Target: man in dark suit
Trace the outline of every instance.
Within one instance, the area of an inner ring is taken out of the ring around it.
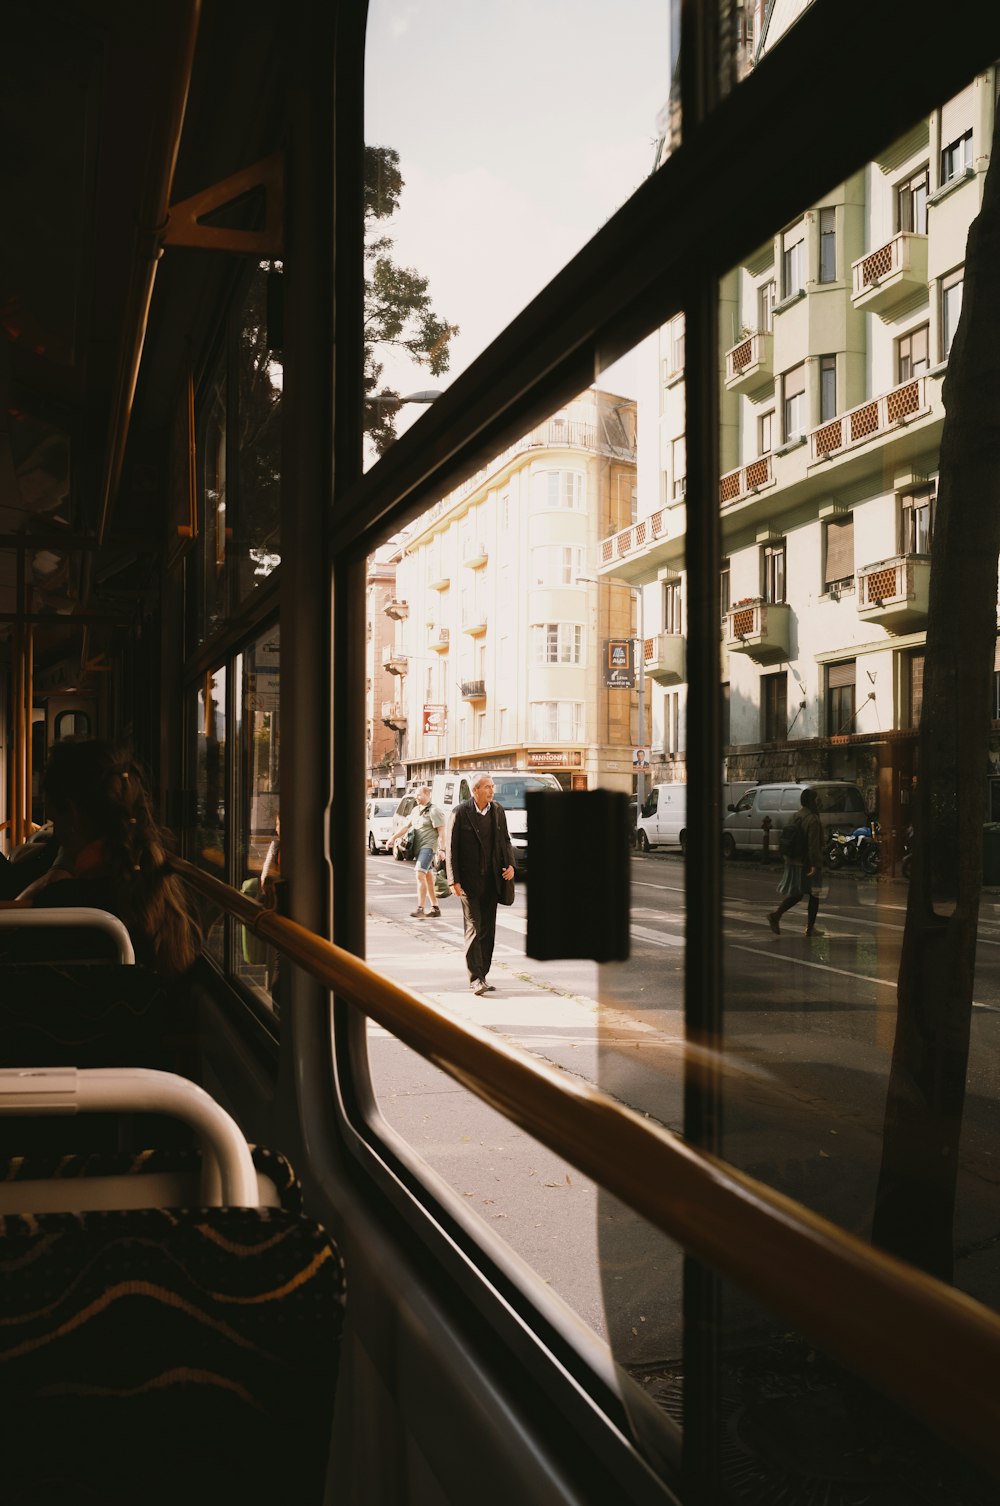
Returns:
[[[494,947],[497,907],[501,890],[501,880],[511,881],[514,875],[513,856],[504,810],[493,801],[494,785],[487,775],[480,775],[472,785],[472,797],[457,806],[452,820],[449,843],[448,872],[451,889],[461,900],[465,924],[466,958],[472,992],[480,996],[494,988],[487,980]]]

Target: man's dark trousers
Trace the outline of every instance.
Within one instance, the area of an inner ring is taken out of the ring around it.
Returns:
[[[461,897],[465,927],[466,959],[470,982],[485,980],[490,968],[494,949],[498,895],[495,889],[474,898],[465,893]]]

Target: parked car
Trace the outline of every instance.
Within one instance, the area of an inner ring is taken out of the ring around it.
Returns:
[[[390,851],[392,834],[405,819],[415,803],[415,797],[393,795],[370,799],[366,806],[367,844],[370,854]]]
[[[801,806],[801,792],[809,786],[816,791],[825,846],[835,831],[850,832],[867,820],[867,812],[862,794],[858,786],[847,781],[810,780],[784,783],[760,784],[750,789],[735,805],[731,804],[724,818],[722,839],[724,856],[733,857],[739,852],[763,852],[765,829],[768,835],[768,851],[775,856],[779,855],[778,834]]]

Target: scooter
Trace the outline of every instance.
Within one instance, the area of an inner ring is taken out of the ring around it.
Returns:
[[[859,866],[864,873],[873,874],[878,872],[880,864],[879,845],[877,833],[877,823],[873,822],[871,826],[859,826],[849,835],[837,832],[833,833],[824,852],[824,858],[829,867],[836,871],[848,865]]]

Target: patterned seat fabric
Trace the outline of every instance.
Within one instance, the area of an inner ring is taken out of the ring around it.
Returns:
[[[211,1500],[220,1503],[320,1502],[323,1488],[344,1307],[344,1274],[337,1249],[321,1226],[285,1209],[212,1209],[8,1215],[0,1220],[0,1414],[4,1419],[4,1499],[25,1502],[178,1503]]]

